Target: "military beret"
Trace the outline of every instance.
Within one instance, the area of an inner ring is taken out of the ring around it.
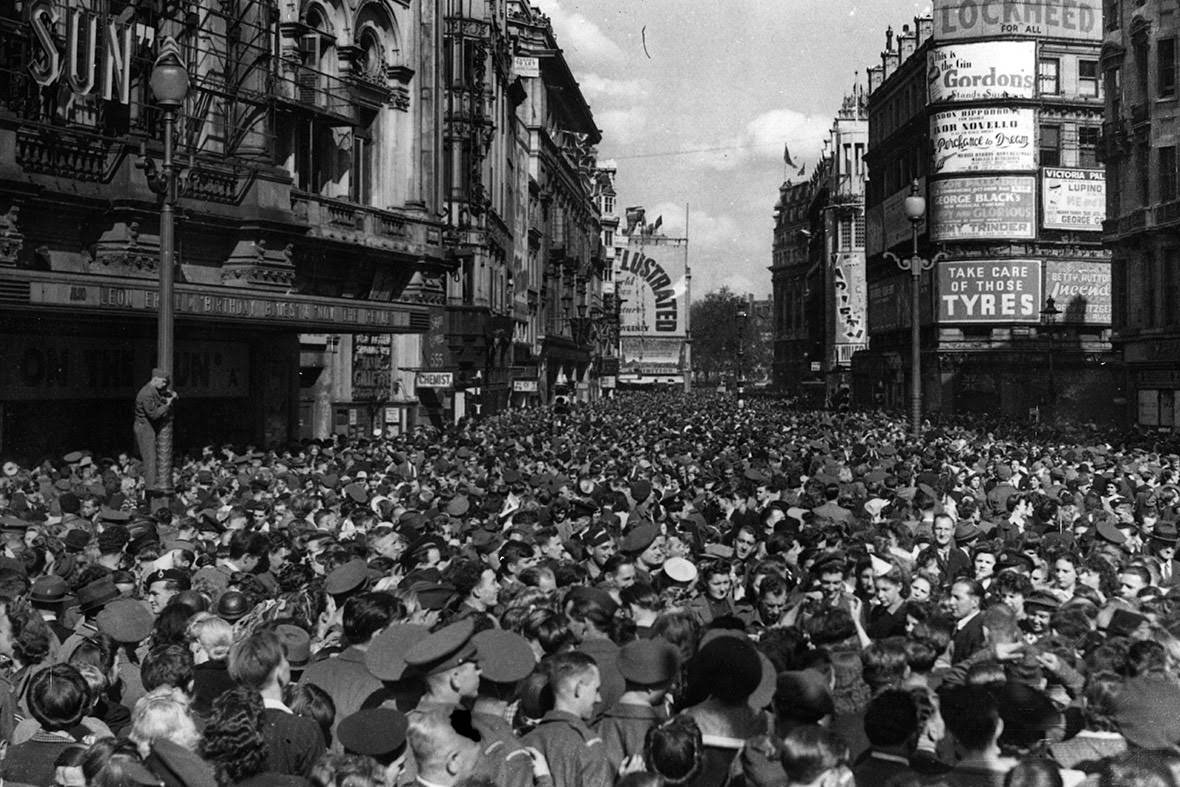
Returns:
[[[661,639],[639,639],[626,644],[619,651],[616,661],[619,671],[628,682],[643,685],[654,685],[670,681],[680,672],[680,652],[669,643]]]
[[[382,707],[360,710],[344,718],[337,727],[337,738],[345,752],[379,758],[387,757],[399,751],[405,746],[408,725],[407,716],[396,709]]]
[[[474,633],[474,619],[465,618],[432,633],[412,646],[406,654],[406,663],[426,675],[436,674],[454,668],[467,661],[475,660],[477,651],[472,641]]]
[[[367,566],[365,562],[359,559],[353,559],[334,569],[326,576],[324,583],[324,591],[331,595],[338,595],[355,590],[363,585],[368,577]]]
[[[409,589],[416,594],[419,602],[424,609],[435,611],[443,610],[454,597],[456,590],[452,585],[443,583],[428,581],[419,581],[411,584]]]
[[[311,637],[307,631],[295,625],[284,623],[276,625],[274,631],[279,639],[285,656],[291,667],[298,669],[305,667],[310,660]]]
[[[139,600],[119,598],[108,603],[98,615],[96,620],[99,630],[108,635],[118,643],[138,644],[151,634],[155,618],[151,611]]]
[[[532,672],[536,664],[536,657],[528,641],[518,634],[498,629],[488,629],[480,632],[474,636],[473,641],[477,650],[482,678],[494,683],[510,684],[522,680]]]
[[[582,536],[582,543],[589,548],[600,546],[611,541],[613,537],[607,528],[600,524],[590,527]]]
[[[144,588],[150,588],[151,584],[162,581],[171,581],[177,584],[179,590],[188,590],[191,586],[191,578],[187,571],[176,569],[161,569],[151,573],[144,578],[143,583]]]
[[[635,528],[624,535],[619,546],[621,552],[638,554],[644,552],[655,540],[659,534],[659,528],[653,523],[647,523]]]
[[[410,648],[429,634],[429,627],[424,625],[399,623],[387,627],[373,637],[365,655],[365,665],[373,676],[382,681],[396,681],[404,678],[407,666],[405,657]]]

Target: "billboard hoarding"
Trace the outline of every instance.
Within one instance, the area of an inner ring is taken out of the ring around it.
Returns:
[[[1038,322],[1043,301],[1042,293],[1041,260],[1014,259],[982,262],[978,261],[946,261],[938,263],[938,318],[941,323]]]
[[[992,239],[1032,238],[1036,235],[1036,179],[1031,176],[996,176],[992,177],[951,178],[931,183],[931,239],[937,241]]]
[[[980,100],[998,98],[1034,98],[1036,83],[1036,41],[992,41],[935,47],[929,51],[927,62],[927,73],[930,103]]]
[[[687,240],[647,235],[630,237],[628,246],[616,254],[614,277],[620,300],[621,374],[652,375],[657,369],[662,375],[682,373],[689,305],[687,295]]]
[[[1045,228],[1081,231],[1101,232],[1106,208],[1105,170],[1096,169],[1071,169],[1046,167],[1042,171],[1043,224]]]
[[[1061,321],[1065,323],[1079,323],[1109,325],[1112,321],[1112,303],[1110,262],[1051,261],[1046,263],[1044,282],[1045,297],[1052,297],[1056,305],[1062,312]]]
[[[1036,168],[1034,145],[1035,111],[1030,108],[987,107],[955,109],[934,114],[931,119],[931,139],[934,150],[932,169],[934,174],[988,171],[1030,171]]]
[[[1101,0],[935,0],[933,5],[934,37],[936,41],[1013,36],[1036,36],[1042,39],[1068,39],[1101,41],[1103,36]]]

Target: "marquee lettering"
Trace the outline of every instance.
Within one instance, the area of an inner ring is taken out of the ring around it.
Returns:
[[[99,18],[91,12],[80,8],[71,9],[66,17],[65,53],[59,50],[55,32],[62,19],[58,10],[48,0],[37,0],[31,7],[29,17],[37,49],[28,67],[34,81],[43,86],[50,86],[61,80],[64,60],[66,81],[76,94],[89,94],[96,90],[96,74],[101,56],[103,80],[102,98],[129,105],[134,51],[133,25],[120,25],[117,20],[109,20],[103,32],[101,53],[99,49]]]

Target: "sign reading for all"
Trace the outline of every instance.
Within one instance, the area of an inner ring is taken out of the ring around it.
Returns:
[[[938,266],[938,311],[940,323],[985,322],[1038,322],[1042,302],[1041,287],[1041,262],[1036,260],[1006,260],[990,262],[966,261],[941,262]]]
[[[971,38],[992,38],[1006,36],[1036,36],[1042,39],[1080,39],[1098,41],[1102,39],[1102,12],[1100,0],[934,0],[934,38],[938,41]]]

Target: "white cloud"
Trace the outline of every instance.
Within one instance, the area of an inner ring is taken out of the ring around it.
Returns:
[[[584,59],[594,61],[616,62],[624,56],[621,48],[597,25],[582,14],[564,7],[559,0],[536,0],[535,5],[550,17],[559,47],[578,55],[580,61]]]
[[[716,215],[704,209],[690,207],[688,214],[688,228],[690,248],[713,247],[731,245],[738,241],[741,233],[738,222],[729,215]],[[657,217],[663,216],[661,231],[670,237],[683,237],[685,230],[685,205],[680,205],[670,202],[661,202],[646,208],[646,217],[649,222],[654,222]]]
[[[646,81],[637,79],[614,79],[594,73],[589,73],[579,78],[579,84],[583,92],[589,97],[599,97],[623,101],[636,101],[647,97],[650,87]]]
[[[594,117],[596,123],[602,131],[604,139],[609,139],[612,145],[628,144],[639,139],[645,132],[647,119],[646,112],[641,108],[629,108],[631,109],[607,110],[594,111]]]
[[[807,115],[792,109],[777,109],[759,115],[747,124],[746,133],[753,156],[777,158],[781,156],[783,145],[787,145],[796,163],[801,163],[800,159],[813,160],[827,137],[832,123],[831,115]]]

